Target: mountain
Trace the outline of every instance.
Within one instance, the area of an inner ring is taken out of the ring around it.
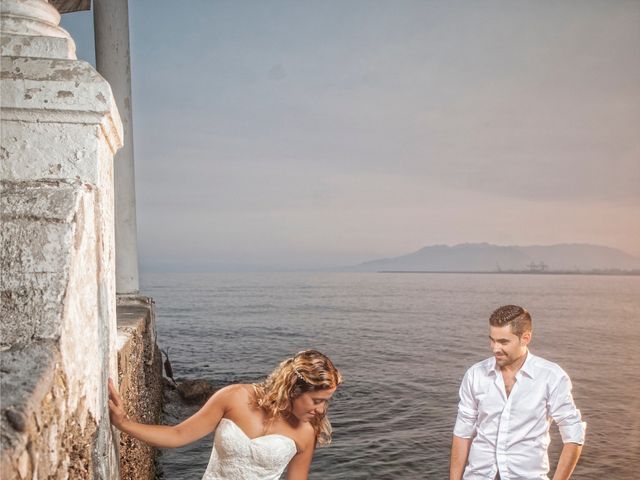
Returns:
[[[348,271],[446,271],[450,272],[461,271],[520,271],[534,269],[538,270],[555,271],[628,270],[640,270],[640,258],[610,247],[584,244],[562,244],[546,246],[501,246],[484,243],[471,244],[467,243],[452,246],[442,245],[427,246],[413,253],[391,258],[370,261],[351,267]]]

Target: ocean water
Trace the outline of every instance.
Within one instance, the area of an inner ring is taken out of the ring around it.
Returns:
[[[315,348],[329,355],[343,374],[346,382],[335,394],[328,414],[335,431],[332,445],[316,451],[310,474],[310,479],[448,479],[449,446],[455,418],[459,383],[467,367],[489,356],[487,319],[494,308],[507,303],[523,304],[532,312],[534,324],[531,352],[560,364],[572,377],[575,401],[588,424],[587,441],[573,478],[588,480],[637,480],[640,476],[640,277],[524,275],[329,273],[144,274],[142,291],[156,300],[159,346],[168,348],[176,378],[204,378],[221,387],[230,383],[259,381],[282,360],[305,348]],[[181,449],[163,450],[159,459],[164,479],[200,479],[207,465],[212,444],[212,436]],[[165,423],[177,423],[195,411],[172,401],[166,405]],[[561,446],[556,426],[552,426],[551,464],[555,466]]]

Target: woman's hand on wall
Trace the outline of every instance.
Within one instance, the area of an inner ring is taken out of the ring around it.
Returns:
[[[112,424],[117,428],[121,430],[124,423],[128,419],[123,406],[123,401],[113,383],[112,379],[110,377],[108,382],[109,398],[109,402],[108,400],[110,419]]]

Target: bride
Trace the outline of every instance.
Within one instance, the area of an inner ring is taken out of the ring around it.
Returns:
[[[328,444],[331,439],[331,427],[326,415],[329,400],[343,379],[329,358],[315,350],[306,350],[284,361],[260,384],[237,384],[228,386],[216,392],[198,412],[178,425],[170,426],[141,424],[128,419],[125,413],[122,401],[111,380],[109,380],[109,403],[111,423],[120,430],[150,445],[161,448],[175,448],[191,443],[215,430],[213,450],[203,480],[229,480],[234,479],[277,480],[287,467],[287,480],[306,480],[316,445]]]

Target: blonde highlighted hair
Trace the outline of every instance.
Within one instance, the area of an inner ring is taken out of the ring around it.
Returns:
[[[342,376],[328,357],[315,350],[305,350],[279,364],[277,368],[261,383],[253,385],[256,395],[256,405],[265,412],[267,419],[267,428],[278,417],[287,418],[292,416],[293,400],[306,392],[335,388],[342,383]],[[310,422],[314,429],[318,446],[330,444],[332,429],[325,410],[323,414],[315,416]]]

